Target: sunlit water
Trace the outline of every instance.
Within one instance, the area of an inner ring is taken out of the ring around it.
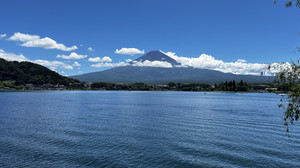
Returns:
[[[0,167],[117,167],[208,167],[300,167],[300,129],[299,124],[292,127],[290,139],[286,134],[282,118],[284,113],[277,108],[281,96],[274,94],[244,93],[212,93],[190,92],[139,92],[117,91],[64,91],[60,92],[0,92]]]

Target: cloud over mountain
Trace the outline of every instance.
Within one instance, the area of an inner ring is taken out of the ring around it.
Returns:
[[[136,60],[127,59],[126,62],[112,63],[101,63],[104,62],[100,57],[90,58],[89,59],[90,62],[100,62],[97,64],[93,64],[90,66],[98,68],[111,67],[127,66],[127,65],[143,67],[158,67],[162,68],[183,67],[189,67],[196,68],[213,70],[220,71],[225,73],[229,73],[247,75],[260,75],[263,71],[268,75],[278,72],[280,68],[284,67],[287,68],[291,66],[287,62],[282,64],[278,63],[267,64],[261,63],[249,63],[243,59],[239,59],[234,62],[225,62],[222,60],[215,59],[214,57],[209,55],[203,54],[198,57],[194,58],[184,57],[178,56],[173,52],[168,52],[158,51],[164,54],[176,61],[179,64],[177,65],[164,60],[146,60],[146,58],[141,57]],[[273,67],[271,71],[267,71],[269,64]],[[155,57],[150,57],[153,58]]]
[[[162,52],[175,60],[182,65],[178,66],[179,67],[189,67],[206,69],[215,70],[227,73],[239,74],[252,75],[259,75],[266,70],[269,64],[259,63],[249,63],[245,60],[241,59],[239,59],[235,62],[225,62],[222,60],[215,59],[214,57],[209,55],[203,54],[198,57],[194,58],[184,57],[177,56],[174,52],[166,52],[160,51]],[[275,72],[275,70],[271,72]],[[284,63],[287,64],[289,63]]]
[[[16,61],[21,62],[26,61],[38,64],[49,67],[50,69],[55,70],[55,69],[61,67],[59,68],[69,69],[73,69],[73,67],[72,66],[65,63],[64,62],[56,61],[40,60],[42,59],[32,60],[28,59],[28,58],[21,54],[18,55],[13,53],[9,53],[5,51],[2,49],[0,49],[0,58],[2,58],[8,61]]]
[[[8,61],[19,61],[17,62],[25,61],[29,61],[29,59],[27,58],[22,54],[17,55],[17,54],[5,52],[4,50],[0,49],[0,58],[2,58]]]
[[[112,59],[110,57],[106,56],[102,58],[102,61],[105,62],[112,62]]]
[[[90,66],[98,68],[111,67],[130,66],[128,65],[132,66],[147,67],[157,67],[166,68],[170,68],[174,67],[170,63],[162,61],[151,61],[147,60],[145,61],[132,61],[128,62],[110,63],[103,63],[93,64]]]
[[[112,62],[112,59],[110,57],[106,56],[101,59],[100,57],[90,58],[87,60],[90,62]]]
[[[149,67],[158,67],[167,68],[171,68],[173,67],[171,63],[162,61],[152,61],[146,60],[142,62],[140,61],[132,61],[132,64],[130,65],[134,66]]]
[[[74,52],[73,52],[69,55],[59,55],[55,56],[58,58],[67,59],[82,59],[87,57],[87,55],[80,55]]]
[[[50,67],[50,69],[54,70],[55,69],[59,67],[61,67],[65,69],[73,69],[73,67],[72,66],[59,61],[55,61],[41,60],[38,59],[38,60],[31,61],[31,62],[45,66]]]
[[[103,68],[114,67],[126,66],[129,64],[127,63],[122,62],[116,63],[110,63],[104,62],[106,63],[102,63],[92,64],[91,67],[99,68]]]
[[[9,38],[7,39],[13,41],[17,41],[24,42],[20,45],[22,46],[29,47],[39,47],[47,49],[56,49],[64,51],[69,51],[76,50],[77,48],[77,46],[67,47],[63,44],[58,43],[54,40],[48,37],[42,38],[39,37],[41,36],[35,35],[24,34],[22,33],[18,32]]]
[[[144,50],[142,50],[142,51],[136,48],[123,48],[119,50],[117,48],[115,51],[116,54],[130,55],[134,56],[132,55],[140,54],[144,54]]]

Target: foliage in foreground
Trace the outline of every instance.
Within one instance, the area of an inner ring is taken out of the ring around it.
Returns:
[[[278,106],[284,110],[284,123],[287,127],[287,132],[289,132],[289,128],[288,127],[289,125],[294,123],[294,121],[298,121],[299,120],[300,106],[300,81],[299,79],[300,75],[300,71],[299,60],[297,65],[295,62],[292,62],[291,67],[287,68],[285,67],[280,69],[280,71],[274,76],[276,77],[274,81],[275,86],[279,89],[278,90],[289,94],[283,95],[281,99],[281,103]],[[273,67],[269,66],[269,70]]]
[[[275,86],[277,86],[279,90],[281,90],[284,92],[288,93],[288,95],[282,97],[281,102],[278,106],[284,110],[284,124],[287,128],[287,132],[289,132],[289,125],[294,123],[294,121],[298,121],[299,119],[299,115],[300,109],[299,111],[300,103],[300,88],[299,73],[300,66],[299,68],[299,63],[299,59],[297,64],[293,61],[292,64],[290,68],[281,68],[279,72],[276,74],[276,78],[274,81]],[[285,7],[290,7],[294,6],[300,8],[300,0],[281,0],[281,1],[285,2]],[[298,52],[300,51],[300,47],[297,47]],[[274,0],[274,4],[275,3],[280,0],[275,0]],[[269,66],[269,70],[274,67]],[[299,31],[298,34],[300,35]]]

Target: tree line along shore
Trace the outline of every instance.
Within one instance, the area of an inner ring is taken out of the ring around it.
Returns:
[[[82,82],[78,80],[63,76],[43,66],[29,62],[6,61],[0,57],[0,90],[130,90],[138,90],[149,91],[153,90],[172,91],[218,91],[241,92],[272,92],[281,90],[280,88],[276,89],[272,83],[268,84],[256,83],[247,83],[242,80],[238,81],[233,80],[214,84],[202,83],[185,83],[167,82],[164,84],[157,84],[135,83],[127,84],[129,83],[116,83],[98,82],[90,83]]]
[[[49,83],[45,84],[18,84],[14,81],[10,80],[11,81],[4,81],[0,82],[0,90],[117,90],[140,91],[201,91],[213,91],[236,92],[277,92],[281,90],[273,87],[271,84],[256,84],[244,82],[243,80],[236,82],[235,80],[231,81],[227,81],[217,84],[195,83],[180,83],[170,82],[166,84],[156,84],[136,83],[128,84],[124,83],[120,83],[114,84],[116,83],[98,82],[90,83],[82,82],[78,82],[59,84],[60,83],[54,84]]]

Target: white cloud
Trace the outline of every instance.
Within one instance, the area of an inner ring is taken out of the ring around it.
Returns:
[[[260,72],[265,72],[269,64],[257,63],[247,63],[247,61],[242,59],[239,59],[235,62],[225,62],[221,60],[218,60],[213,57],[209,55],[203,54],[196,58],[181,57],[177,56],[174,52],[162,52],[165,54],[177,61],[177,62],[181,64],[182,65],[178,67],[190,67],[207,69],[219,71],[227,73],[254,75],[259,75],[262,73]],[[273,69],[272,73],[276,71],[274,70]]]
[[[1,49],[0,50],[0,58],[2,58],[8,61],[16,61],[20,62],[25,61],[29,61],[29,59],[25,57],[25,56],[21,54],[17,55],[13,53],[8,53]]]
[[[149,61],[147,60],[143,62],[133,61],[129,64],[128,62],[110,63],[104,62],[106,63],[100,62],[102,63],[93,64],[90,66],[98,68],[111,67],[128,66],[133,66],[150,67],[159,67],[168,68],[172,68],[172,65],[170,63],[161,61]]]
[[[104,62],[106,63],[102,63],[92,64],[91,67],[100,68],[109,67],[113,67],[126,66],[129,64],[127,63],[122,62],[116,63],[110,63]]]
[[[239,59],[235,62],[246,63],[247,61],[243,59]]]
[[[59,58],[66,59],[80,59],[85,58],[88,56],[86,55],[80,55],[74,52],[73,52],[69,55],[58,55],[55,57]]]
[[[207,69],[219,71],[226,73],[242,74],[247,75],[260,75],[263,71],[267,75],[271,75],[277,72],[282,68],[290,68],[291,65],[287,62],[282,64],[276,63],[271,64],[271,71],[265,71],[270,64],[252,63],[247,63],[247,60],[239,59],[235,62],[225,62],[221,60],[218,60],[211,56],[203,54],[197,58],[179,57],[175,53],[171,52],[164,53],[174,59],[182,65],[174,67],[189,67]],[[147,60],[143,62],[133,61],[131,59],[127,59],[126,62],[112,63],[105,63],[101,62],[100,56],[95,58],[90,58],[89,61],[92,62],[100,62],[102,63],[93,64],[90,66],[98,68],[110,67],[129,66],[153,67],[173,68],[172,64],[167,62],[161,61],[151,61]]]
[[[140,54],[144,54],[144,50],[142,50],[142,51],[136,48],[123,48],[119,50],[117,48],[115,51],[116,54],[130,55],[134,56],[132,55]]]
[[[100,57],[90,58],[87,60],[90,62],[112,62],[112,59],[110,57],[106,56],[101,59]]]
[[[91,47],[90,47],[87,49],[89,52],[93,52],[95,50]]]
[[[6,34],[0,34],[0,39],[7,37],[6,36]]]
[[[88,61],[91,62],[101,62],[102,59],[100,57],[96,57],[94,58],[89,58]]]
[[[31,61],[31,62],[42,65],[42,66],[46,66],[51,68],[49,69],[55,69],[59,67],[66,69],[73,69],[73,67],[72,66],[59,61],[54,61],[42,60],[38,59],[38,60]]]
[[[102,58],[102,61],[105,62],[112,62],[112,59],[110,57],[106,56]]]
[[[58,43],[54,40],[48,37],[43,38],[39,38],[41,37],[37,35],[33,35],[25,34],[17,32],[7,40],[16,41],[24,42],[20,45],[22,46],[29,47],[39,47],[47,49],[56,49],[65,51],[69,51],[76,50],[77,48],[77,46],[67,47],[63,44]]]
[[[81,66],[76,60],[73,65],[73,66],[80,67]]]
[[[149,67],[160,67],[167,68],[171,68],[173,67],[171,63],[166,62],[162,61],[153,61],[145,60],[144,62],[136,61],[132,61],[132,66],[136,66]]]
[[[38,40],[40,39],[40,36],[36,35],[33,35],[25,34],[17,32],[18,33],[16,33],[7,40],[15,41],[19,41],[24,42]]]

